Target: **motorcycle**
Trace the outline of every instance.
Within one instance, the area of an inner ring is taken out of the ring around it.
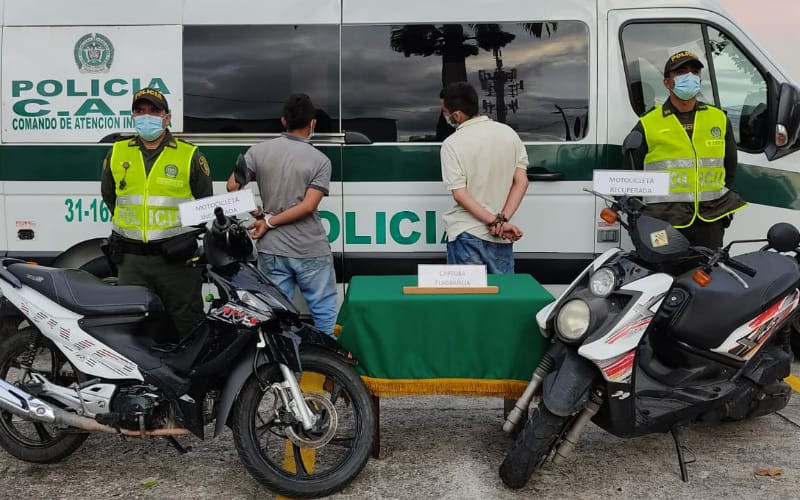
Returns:
[[[734,242],[718,250],[690,246],[688,240],[670,224],[642,213],[646,205],[636,197],[611,198],[590,190],[609,204],[600,214],[609,223],[619,220],[630,236],[635,250],[610,249],[590,264],[559,298],[536,314],[541,333],[551,341],[528,386],[503,425],[506,432],[514,433],[528,410],[529,416],[498,471],[502,481],[511,488],[519,488],[550,458],[558,465],[568,458],[590,420],[611,434],[626,438],[671,431],[675,443],[682,480],[688,480],[681,426],[696,421],[738,420],[773,413],[785,407],[793,390],[782,380],[789,375],[792,358],[788,335],[800,301],[799,231],[793,226],[782,222],[771,227],[765,240],[746,240],[750,242],[768,242],[761,250],[732,257],[729,252]],[[641,144],[641,134],[631,133],[622,146],[627,155]],[[540,393],[539,405],[528,409],[534,396]]]
[[[23,327],[7,331],[0,341],[0,445],[17,459],[37,463],[58,462],[76,451],[92,432],[113,433],[123,438],[165,438],[180,452],[186,451],[175,437],[192,434],[203,439],[205,426],[214,422],[214,438],[229,425],[240,458],[249,472],[270,490],[291,497],[321,497],[340,490],[362,470],[369,458],[375,419],[369,394],[353,367],[354,363],[334,338],[299,320],[299,310],[252,262],[256,251],[247,230],[235,218],[227,218],[217,206],[214,221],[194,232],[203,244],[190,262],[203,267],[219,292],[201,325],[187,338],[176,345],[157,345],[154,339],[169,319],[158,296],[142,286],[112,286],[84,271],[36,266],[9,257],[0,261],[0,299],[25,317]]]

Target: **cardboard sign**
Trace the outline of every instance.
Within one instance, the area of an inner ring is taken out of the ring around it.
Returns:
[[[225,215],[230,216],[248,212],[255,210],[256,206],[253,192],[248,189],[190,201],[179,204],[179,209],[182,226],[190,226],[204,223],[214,218],[214,209],[218,206],[222,207]]]
[[[487,287],[487,273],[485,265],[440,265],[418,264],[418,286],[422,288],[424,287],[439,288],[451,288],[455,287],[466,288],[482,288]]]
[[[669,194],[670,173],[665,172],[594,170],[593,189],[600,193],[613,196],[665,196]]]

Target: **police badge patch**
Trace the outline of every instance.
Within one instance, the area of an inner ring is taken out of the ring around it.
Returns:
[[[711,130],[711,135],[715,138],[720,138],[722,134],[721,135],[721,130],[720,128],[715,126]]]
[[[165,167],[164,172],[167,177],[172,178],[176,178],[178,174],[178,168],[175,164],[170,164]]]
[[[96,33],[88,33],[80,38],[77,42],[74,48],[74,57],[76,65],[81,73],[101,73],[108,72],[112,63],[114,54],[114,49],[110,40],[102,34]]]
[[[204,175],[209,176],[210,176],[210,169],[206,159],[204,155],[200,155],[198,161],[200,168]]]

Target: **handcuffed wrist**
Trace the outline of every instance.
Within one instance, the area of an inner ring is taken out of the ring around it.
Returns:
[[[266,214],[264,220],[266,224],[269,229],[274,229],[278,227],[270,223],[269,220],[272,216],[272,214]]]

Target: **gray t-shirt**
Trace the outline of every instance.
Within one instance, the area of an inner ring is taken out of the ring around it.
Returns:
[[[327,196],[331,177],[331,162],[326,156],[316,149],[306,140],[290,134],[284,134],[278,138],[262,142],[251,147],[244,155],[248,169],[253,172],[260,191],[264,212],[271,214],[277,214],[301,202],[308,188],[317,189]],[[331,253],[326,233],[317,210],[310,216],[270,230],[257,243],[257,249],[264,253],[295,258],[321,257]]]

